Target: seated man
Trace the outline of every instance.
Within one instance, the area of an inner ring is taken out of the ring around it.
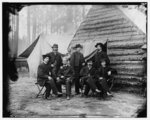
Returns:
[[[94,92],[100,93],[101,91],[97,89],[96,85],[95,84],[96,80],[95,82],[96,78],[95,80],[96,70],[93,66],[92,68],[92,61],[88,61],[86,66],[82,68],[80,72],[81,80],[82,84],[85,84],[85,88],[84,95],[87,96],[90,90],[90,89]]]
[[[60,95],[63,93],[59,93],[57,89],[53,79],[52,78],[50,74],[50,70],[51,68],[47,65],[49,61],[49,57],[45,55],[43,55],[43,60],[42,64],[39,65],[38,70],[37,77],[37,81],[40,86],[45,86],[46,88],[46,92],[45,99],[49,99],[49,97],[51,89],[52,89],[54,94],[56,95]]]
[[[67,60],[63,60],[63,66],[61,66],[59,71],[58,72],[56,83],[60,85],[60,88],[63,83],[64,84],[66,85],[66,92],[67,100],[69,100],[70,99],[71,91],[72,78],[73,80],[72,76],[74,75],[74,72],[71,66],[70,67],[70,62],[67,58]],[[59,89],[61,89],[62,92],[62,88]]]
[[[107,81],[109,79],[111,79],[112,75],[111,77],[112,73],[112,69],[110,67],[106,66],[106,61],[107,60],[103,59],[101,61],[101,67],[98,68],[97,73],[98,83],[96,84],[100,84],[102,88],[103,96],[104,97],[106,97],[108,94],[108,96],[112,96],[112,94],[110,92],[109,87]]]

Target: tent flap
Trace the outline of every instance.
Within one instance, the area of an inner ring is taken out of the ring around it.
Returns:
[[[39,35],[35,41],[22,53],[18,56],[21,57],[28,58],[32,52],[37,43],[39,39],[40,35]]]

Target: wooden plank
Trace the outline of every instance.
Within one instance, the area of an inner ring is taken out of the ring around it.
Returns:
[[[108,49],[107,52],[108,56],[116,56],[129,55],[139,55],[137,54],[143,55],[141,54],[145,53],[145,51],[141,49]]]
[[[142,60],[142,57],[144,56],[140,55],[128,55],[124,56],[120,56],[122,57],[118,56],[114,56],[113,58],[113,56],[109,56],[110,61],[137,61]]]

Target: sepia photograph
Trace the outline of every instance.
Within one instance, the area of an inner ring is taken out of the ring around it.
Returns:
[[[47,3],[37,2],[26,3],[16,2],[2,2],[2,33],[3,63],[2,98],[2,114],[3,118],[147,118],[147,30],[148,22],[147,18],[148,2],[130,2],[113,3],[94,2],[74,3],[70,2],[66,3],[55,3],[51,2]]]

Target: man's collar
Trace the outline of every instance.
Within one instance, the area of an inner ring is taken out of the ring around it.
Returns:
[[[44,64],[48,64],[46,63],[43,61]]]

